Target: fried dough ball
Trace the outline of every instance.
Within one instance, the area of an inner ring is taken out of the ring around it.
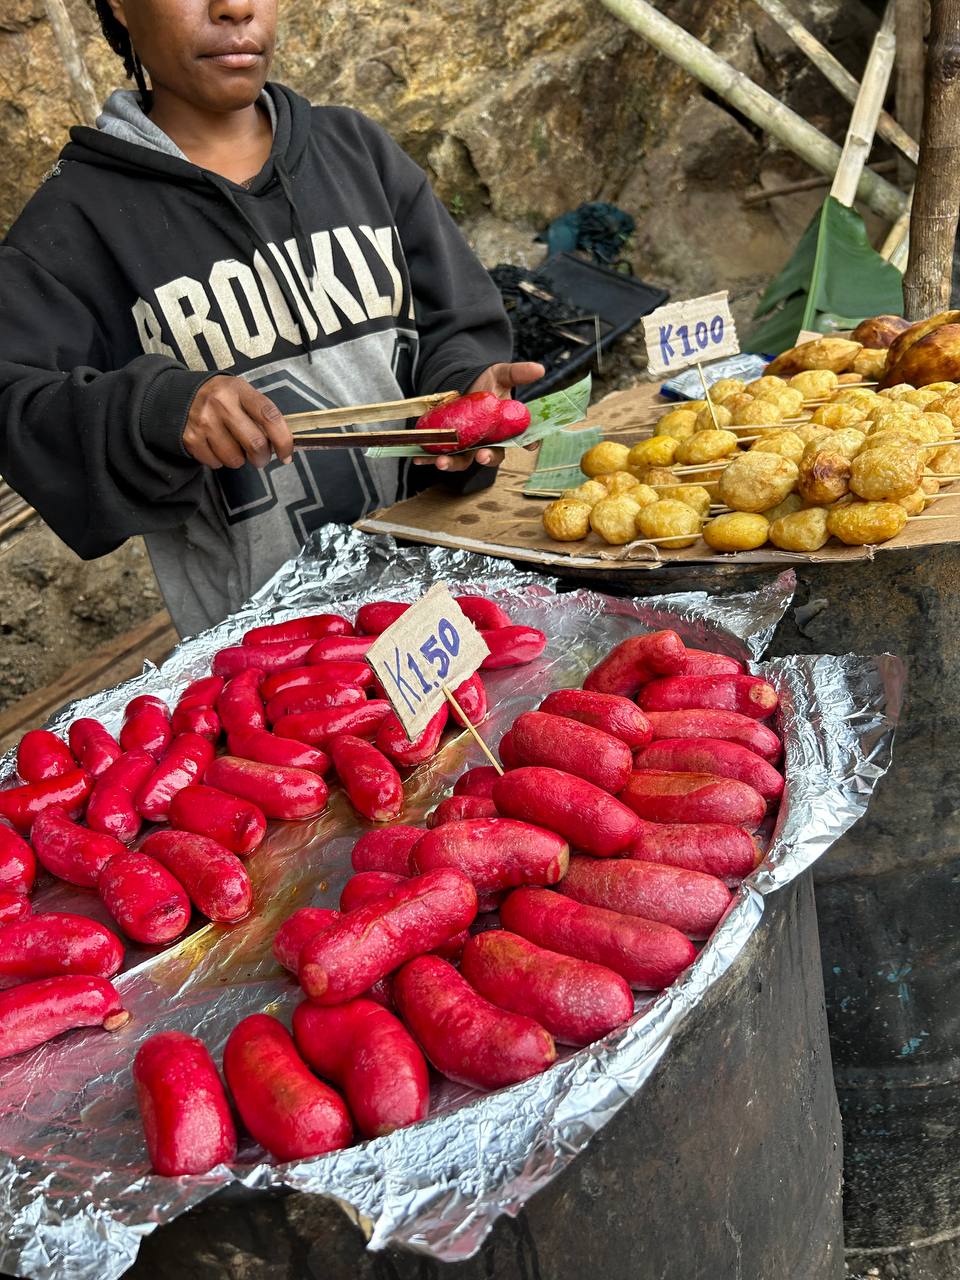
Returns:
[[[633,474],[623,469],[597,476],[599,483],[605,487],[608,496],[613,497],[620,496],[628,493],[637,486],[639,482]]]
[[[784,516],[793,514],[804,508],[803,500],[797,492],[791,492],[781,502],[761,513],[771,524]]]
[[[791,428],[805,446],[814,443],[820,443],[828,440],[833,433],[832,429],[818,424],[809,423],[805,424],[799,424]]]
[[[698,485],[674,485],[676,486],[660,489],[657,493],[657,497],[661,500],[679,501],[691,507],[702,520],[707,518],[711,503],[711,495],[705,487]]]
[[[609,496],[607,488],[597,480],[588,480],[576,487],[564,490],[561,496],[561,500],[570,500],[583,502],[591,506]]]
[[[922,414],[916,418],[887,420],[878,424],[874,424],[869,434],[871,445],[882,436],[897,435],[906,441],[918,445],[931,444],[939,440],[951,440],[955,432],[947,415],[938,414]]]
[[[879,398],[877,393],[868,388],[852,386],[839,389],[833,397],[833,404],[850,404],[865,410],[873,406]]]
[[[826,336],[803,343],[777,357],[767,368],[768,372],[788,374],[805,370],[828,370],[838,374],[850,368],[862,344],[834,336]]]
[[[828,532],[847,545],[856,546],[877,544],[891,539],[903,529],[908,518],[905,510],[895,502],[855,502],[828,512],[827,524]]]
[[[733,432],[725,430],[702,430],[681,443],[676,454],[676,462],[684,464],[699,464],[708,463],[727,456],[737,448],[738,438]]]
[[[635,521],[636,536],[651,539],[670,537],[671,541],[666,545],[673,550],[695,544],[700,534],[701,521],[696,511],[685,503],[666,499],[662,499],[640,510]]]
[[[829,442],[829,449],[842,453],[846,457],[851,460],[857,456],[863,448],[868,438],[864,432],[853,427],[847,427],[833,432]]]
[[[635,539],[635,523],[637,515],[643,508],[628,496],[622,495],[615,497],[610,497],[599,502],[590,510],[589,520],[590,526],[604,541],[611,545],[623,545]]]
[[[932,457],[927,458],[927,468],[937,476],[948,475],[960,475],[960,443],[943,447],[934,453]]]
[[[867,410],[867,420],[873,423],[919,417],[921,412],[919,407],[904,401],[889,403],[879,403]]]
[[[827,440],[822,444],[813,442],[807,446],[799,466],[798,490],[802,498],[808,503],[815,505],[828,505],[840,499],[850,490],[851,463],[844,454],[831,448]]]
[[[756,396],[762,392],[772,390],[778,390],[784,388],[787,384],[784,378],[774,375],[767,374],[757,378],[746,384],[746,391],[752,395]]]
[[[927,412],[933,412],[948,417],[953,425],[955,431],[960,429],[960,395],[953,393],[932,403]]]
[[[656,426],[655,431],[656,435],[671,437],[679,441],[689,438],[696,429],[696,412],[687,408],[683,408],[670,411],[661,417]]]
[[[645,469],[652,466],[667,466],[672,465],[679,441],[670,435],[656,435],[631,447],[628,457],[628,466],[632,474],[636,474],[638,469]]]
[[[928,387],[914,388],[908,393],[902,397],[903,401],[916,405],[922,409],[926,408],[939,398],[941,393]]]
[[[630,450],[625,445],[610,441],[603,441],[584,452],[580,462],[580,470],[590,478],[613,472],[625,471]]]
[[[867,412],[864,408],[845,403],[830,403],[817,408],[811,417],[811,422],[834,429],[852,427],[865,420]]]
[[[795,463],[799,463],[804,451],[804,444],[796,434],[790,430],[766,432],[762,438],[751,445],[750,452],[768,452],[777,454],[790,460]]]
[[[894,502],[906,496],[919,486],[923,470],[923,461],[919,451],[905,446],[882,446],[863,450],[851,463],[850,489],[859,497],[869,502]]]
[[[838,385],[838,375],[832,371],[825,369],[811,369],[800,372],[789,378],[788,385],[792,388],[800,390],[806,400],[813,400],[825,398],[835,391]]]
[[[756,396],[757,400],[769,402],[777,406],[784,417],[794,417],[801,413],[804,402],[803,394],[796,389],[786,386],[760,391]]]
[[[707,522],[703,529],[702,537],[712,549],[719,552],[732,552],[757,549],[767,541],[769,525],[763,515],[737,511],[722,514]]]
[[[748,405],[753,404],[756,398],[746,392],[741,392],[730,396],[724,401],[725,407],[729,409],[734,416]]]
[[[922,390],[927,391],[937,391],[938,395],[945,396],[958,390],[957,383],[949,381],[942,381],[926,384]]]
[[[882,389],[877,393],[879,398],[888,399],[896,402],[907,398],[916,389],[912,384],[904,382]]]
[[[932,474],[926,470],[921,481],[921,488],[927,497],[935,495],[940,492],[940,482],[935,475]]]
[[[899,505],[906,511],[908,516],[914,516],[922,513],[927,504],[927,494],[921,486],[905,497],[897,500],[897,505]]]
[[[730,396],[742,393],[746,387],[743,380],[735,378],[720,378],[710,388],[711,399],[716,403],[724,403]]]
[[[876,381],[883,375],[886,366],[887,348],[868,348],[864,347],[855,357],[852,366],[852,372],[867,380]]]
[[[588,535],[590,526],[591,507],[588,503],[568,498],[562,498],[548,504],[543,512],[542,519],[545,532],[551,539],[563,542],[579,541]]]
[[[736,511],[760,513],[782,501],[794,487],[798,478],[798,468],[791,460],[774,453],[751,451],[736,458],[725,468],[719,482],[719,493],[724,503]]]
[[[696,418],[696,431],[717,430],[722,430],[729,426],[732,419],[731,411],[721,404],[714,404],[712,414],[709,406],[699,411]],[[716,426],[713,419],[716,418]]]
[[[732,412],[731,424],[735,427],[762,426],[775,426],[781,423],[785,415],[779,405],[769,400],[755,399],[750,403]]]
[[[785,551],[810,553],[821,549],[830,538],[827,526],[828,513],[825,507],[810,507],[781,517],[772,522],[769,529],[769,540],[777,547]]]

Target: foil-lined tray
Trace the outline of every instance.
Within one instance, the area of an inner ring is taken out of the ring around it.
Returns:
[[[150,1173],[131,1083],[131,1064],[138,1046],[153,1032],[175,1028],[200,1035],[219,1063],[226,1038],[242,1016],[264,1010],[288,1020],[301,994],[271,958],[271,939],[281,921],[300,905],[335,905],[349,871],[349,850],[365,826],[337,791],[326,813],[309,822],[272,824],[266,842],[248,863],[255,889],[255,912],[235,927],[205,925],[162,952],[132,946],[117,984],[133,1019],[119,1033],[75,1032],[0,1065],[0,1270],[36,1280],[113,1280],[133,1264],[142,1237],[227,1185],[257,1191],[281,1186],[332,1198],[364,1229],[373,1250],[397,1244],[446,1261],[475,1253],[500,1213],[516,1213],[533,1194],[568,1164],[616,1111],[642,1088],[682,1021],[738,957],[762,918],[764,897],[801,873],[863,813],[875,782],[888,767],[904,672],[897,658],[791,657],[757,665],[793,595],[793,574],[783,574],[760,592],[719,598],[691,592],[633,602],[584,591],[558,595],[545,580],[497,560],[436,548],[406,547],[330,525],[239,611],[217,627],[183,642],[162,666],[65,708],[49,724],[61,732],[78,715],[96,716],[115,732],[128,698],[148,691],[172,702],[188,681],[206,673],[212,653],[258,623],[330,608],[349,614],[370,598],[416,599],[435,581],[494,596],[518,622],[541,627],[550,638],[545,652],[534,664],[487,675],[492,711],[481,732],[494,745],[517,714],[536,705],[553,688],[578,686],[598,658],[630,633],[672,625],[690,643],[750,660],[780,691],[789,789],[763,866],[738,890],[733,908],[683,976],[663,994],[639,996],[633,1021],[591,1047],[564,1050],[552,1070],[512,1088],[485,1095],[438,1079],[428,1120],[414,1127],[317,1159],[277,1166],[249,1141],[234,1164],[199,1177],[168,1179]],[[408,779],[405,821],[418,823],[465,768],[485,762],[477,745],[463,733]],[[36,891],[36,910],[76,910],[110,923],[94,893],[51,882]],[[11,752],[0,763],[0,785],[14,774]]]

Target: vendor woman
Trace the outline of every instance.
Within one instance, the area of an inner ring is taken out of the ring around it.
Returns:
[[[392,460],[373,461],[358,450],[296,450],[283,414],[329,406],[393,400],[448,389],[493,391],[502,396],[543,375],[540,365],[511,363],[511,334],[498,292],[432,191],[423,172],[378,126],[352,109],[314,106],[282,85],[266,83],[276,39],[276,0],[95,0],[103,32],[138,88],[111,94],[94,129],[79,127],[0,248],[0,473],[84,559],[108,554],[130,536],[143,533],[169,612],[182,635],[218,622],[261,585],[322,522],[350,521],[403,495],[412,474]],[[499,450],[430,461],[444,471],[497,467]]]

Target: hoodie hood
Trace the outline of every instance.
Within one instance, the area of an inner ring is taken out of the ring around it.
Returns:
[[[139,92],[130,90],[116,90],[106,101],[95,125],[98,131],[153,151],[161,152],[188,162],[188,158],[171,138],[158,127],[142,109]],[[277,113],[270,94],[263,90],[259,100],[269,115],[272,133],[276,134]]]

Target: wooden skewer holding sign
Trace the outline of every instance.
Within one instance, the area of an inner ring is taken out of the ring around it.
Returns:
[[[503,777],[504,771],[501,765],[492,753],[474,725],[468,717],[452,692],[446,684],[441,683],[440,688],[444,696],[457,714],[460,720],[472,736],[499,775]]]

